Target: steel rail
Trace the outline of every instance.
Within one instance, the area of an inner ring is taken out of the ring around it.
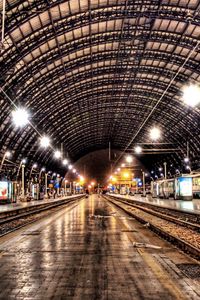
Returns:
[[[109,196],[116,200],[121,202],[138,209],[143,210],[143,211],[153,215],[158,216],[158,217],[174,223],[191,229],[200,232],[200,215],[194,214],[196,213],[183,212],[176,209],[165,207],[161,207],[157,205],[153,205],[148,203],[141,202],[136,200],[123,199],[115,197]],[[188,220],[188,214],[190,214],[192,219],[192,217],[196,219],[196,223],[189,221]],[[182,219],[177,219],[177,217],[181,217]],[[184,221],[183,219],[184,217],[185,219]],[[160,207],[160,212],[159,210]]]
[[[143,224],[146,224],[147,222],[143,217],[139,216],[133,212],[128,210],[128,209],[120,205],[118,202],[121,202],[121,204],[126,204],[126,205],[143,211],[152,215],[154,215],[160,218],[161,219],[163,219],[180,226],[185,227],[192,229],[196,232],[197,231],[199,231],[200,227],[198,224],[192,224],[192,223],[180,220],[176,220],[178,222],[175,222],[175,219],[166,215],[160,213],[160,214],[156,215],[154,211],[149,209],[148,212],[146,209],[136,205],[128,203],[122,199],[117,198],[113,196],[113,197],[109,196],[105,196],[102,198],[104,198],[112,203],[116,206],[124,211],[129,215],[133,217],[138,221]],[[172,234],[167,232],[163,229],[158,226],[155,225],[150,222],[148,222],[148,228],[155,233],[160,236],[174,245],[175,245],[184,252],[188,254],[193,257],[199,261],[200,261],[200,251],[198,248],[191,244]]]
[[[62,209],[63,207],[64,206],[68,204],[72,204],[78,200],[80,200],[85,196],[83,195],[75,197],[68,199],[59,200],[54,203],[47,203],[47,205],[45,205],[43,204],[41,208],[39,204],[39,209],[36,205],[36,209],[30,210],[26,211],[28,212],[18,213],[21,210],[24,210],[24,208],[17,210],[10,211],[9,213],[16,212],[17,214],[14,216],[9,216],[6,218],[0,218],[0,232],[1,230],[1,226],[18,220],[27,218],[28,217],[45,211],[50,210],[49,214],[50,213],[52,212],[51,210],[55,208]],[[35,222],[39,220],[40,219],[44,218],[44,216],[41,216],[33,220],[26,222],[26,220],[22,220],[26,223],[21,224],[18,226],[11,227],[10,229],[6,230],[6,232],[0,233],[0,238],[6,235],[27,225]]]

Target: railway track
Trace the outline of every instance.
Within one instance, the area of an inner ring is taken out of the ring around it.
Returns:
[[[83,195],[75,197],[74,197],[70,199],[64,199],[52,202],[24,208],[20,208],[12,211],[6,212],[8,213],[4,212],[0,215],[0,237],[6,236],[5,235],[23,227],[32,223],[46,216],[50,213],[54,213],[59,210],[63,208],[63,206],[64,206],[68,204],[73,204],[84,197]]]
[[[149,208],[135,204],[131,199],[131,203],[127,199],[117,198],[113,196],[104,196],[104,198],[108,200],[121,209],[136,219],[140,222],[144,224],[151,230],[163,238],[167,240],[175,245],[180,249],[189,254],[198,260],[200,260],[200,225],[196,224],[183,220],[183,216],[180,218],[168,215],[163,212],[159,212]],[[179,214],[183,214],[180,211]]]
[[[112,195],[108,197],[112,197],[115,199],[122,200],[133,205],[137,205],[137,207],[141,207],[148,208],[156,212],[159,212],[164,214],[165,215],[173,217],[176,219],[185,221],[188,223],[192,223],[195,225],[199,224],[200,226],[200,213],[198,214],[196,214],[192,212],[184,212],[184,213],[179,210],[175,208],[169,207],[162,207],[156,204],[152,204],[148,202],[143,202],[133,199],[128,199],[115,196],[112,196]]]

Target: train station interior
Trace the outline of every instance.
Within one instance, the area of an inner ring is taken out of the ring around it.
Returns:
[[[0,0],[0,300],[18,299],[93,300],[200,300],[200,0]]]

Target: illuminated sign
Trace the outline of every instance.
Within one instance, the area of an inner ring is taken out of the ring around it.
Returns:
[[[192,194],[192,178],[190,177],[182,177],[178,178],[179,191],[179,195],[182,196],[192,196],[193,192]]]
[[[5,182],[1,181],[0,184],[0,200],[8,199],[8,182]]]

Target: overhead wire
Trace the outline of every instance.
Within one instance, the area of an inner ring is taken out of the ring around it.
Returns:
[[[179,68],[176,73],[167,86],[165,90],[158,100],[157,102],[152,109],[148,115],[142,123],[141,125],[134,135],[130,141],[124,149],[123,151],[117,159],[114,164],[115,166],[117,163],[122,157],[128,148],[133,142],[138,135],[142,129],[154,112],[166,94],[168,90],[171,86],[174,81],[188,61],[193,54],[199,46],[200,44],[200,39],[196,44],[195,46],[186,58],[182,65]]]

